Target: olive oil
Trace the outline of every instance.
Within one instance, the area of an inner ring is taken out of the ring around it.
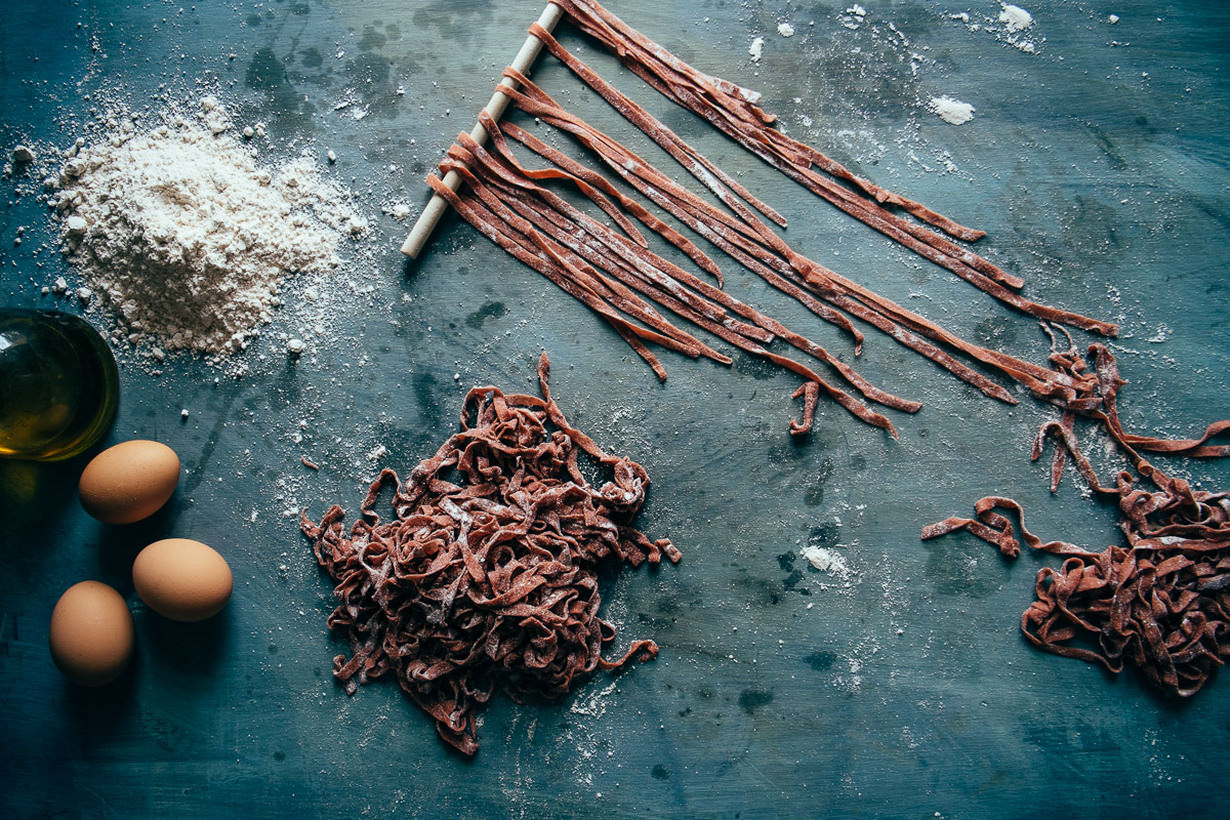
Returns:
[[[116,361],[104,339],[82,318],[58,311],[9,308],[0,308],[0,456],[50,461],[66,459],[85,451],[107,431],[114,419],[118,402],[119,382]]]

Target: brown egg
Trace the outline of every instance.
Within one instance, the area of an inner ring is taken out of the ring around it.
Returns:
[[[217,551],[198,541],[181,538],[170,538],[151,543],[138,554],[133,565],[133,582],[139,597],[153,611],[172,620],[190,622],[204,620],[218,613],[227,603],[232,592],[233,578],[228,564]]]
[[[101,452],[90,461],[81,475],[79,489],[82,505],[89,514],[101,521],[111,524],[129,524],[148,517],[159,510],[173,495],[180,476],[180,460],[172,449],[158,442],[145,440],[133,440],[118,444]]]
[[[134,629],[133,620],[123,597],[112,587],[98,581],[82,581],[65,590],[52,612],[49,633],[49,643],[52,659],[63,674],[75,682],[87,686],[99,686],[115,680],[126,668],[134,649]]]

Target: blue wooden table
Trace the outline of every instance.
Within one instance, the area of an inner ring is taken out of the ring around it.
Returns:
[[[1044,463],[1028,461],[1032,436],[1055,411],[1021,393],[1017,407],[995,402],[873,333],[856,365],[872,382],[925,403],[917,416],[894,415],[898,441],[821,401],[815,433],[797,444],[786,433],[795,379],[740,355],[731,368],[665,354],[669,379],[661,385],[605,323],[450,216],[416,264],[397,253],[409,223],[383,211],[427,201],[422,178],[484,102],[541,8],[540,2],[251,2],[187,4],[17,1],[0,27],[0,144],[73,144],[104,98],[152,111],[214,91],[243,123],[265,123],[267,159],[309,151],[354,194],[373,225],[327,311],[314,316],[302,281],[287,284],[287,308],[226,368],[178,355],[159,366],[123,351],[120,414],[107,441],[156,438],[180,453],[185,474],[170,506],[149,522],[118,529],[90,520],[74,497],[84,458],[53,466],[0,461],[0,699],[5,709],[0,804],[11,817],[785,817],[1217,816],[1230,746],[1230,682],[1223,674],[1186,703],[1159,695],[1131,668],[1119,676],[1031,649],[1018,632],[1037,570],[1059,559],[1030,553],[1011,563],[966,534],[921,543],[918,530],[992,493],[1016,497],[1037,533],[1101,549],[1120,540],[1116,512],[1069,477],[1052,496]],[[1187,436],[1230,414],[1226,274],[1230,238],[1230,10],[1215,2],[1025,3],[1034,25],[1010,32],[997,3],[889,2],[770,4],[716,0],[627,0],[611,8],[694,65],[759,90],[783,128],[866,176],[988,232],[979,252],[1026,279],[1029,297],[1118,323],[1124,422],[1145,434]],[[684,562],[606,579],[604,612],[626,640],[653,637],[661,656],[616,677],[597,676],[560,702],[517,705],[498,697],[484,714],[476,760],[447,752],[426,717],[389,681],[347,695],[331,680],[331,659],[346,647],[324,627],[333,596],[298,529],[298,509],[318,518],[335,501],[352,512],[382,465],[406,472],[454,431],[465,390],[480,383],[532,393],[536,358],[545,348],[553,360],[553,393],[574,422],[605,447],[643,463],[654,481],[640,528],[679,545]],[[798,250],[976,342],[1043,363],[1050,344],[1036,324],[825,205],[652,91],[566,25],[561,40],[790,219],[783,236]],[[100,691],[74,688],[55,671],[47,650],[48,617],[60,591],[87,577],[116,585],[133,607],[139,648],[129,673]],[[237,585],[228,609],[205,624],[174,625],[145,610],[131,589],[130,561],[143,544],[171,535],[208,542],[229,560]],[[41,288],[78,274],[55,250],[56,223],[44,204],[5,178],[0,215],[0,300],[84,312]],[[558,100],[648,155],[654,148],[547,57],[534,75]],[[848,357],[848,341],[731,263],[726,288]],[[1165,467],[1211,491],[1230,488],[1230,464],[1170,459]],[[973,106],[973,120],[953,126],[928,107],[944,95]],[[1089,432],[1093,463],[1108,476],[1122,463]],[[828,549],[843,565],[820,571],[800,555],[807,546]],[[287,336],[309,340],[302,357],[287,357]]]

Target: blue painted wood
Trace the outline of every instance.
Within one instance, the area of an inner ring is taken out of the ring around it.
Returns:
[[[1036,532],[1097,547],[1116,542],[1115,513],[1068,480],[1052,497],[1043,465],[1028,462],[1029,439],[1052,412],[1026,397],[1014,408],[994,403],[874,334],[857,366],[877,384],[926,403],[893,441],[824,403],[812,438],[796,445],[785,434],[794,380],[739,356],[732,369],[665,355],[670,378],[661,386],[600,320],[451,218],[416,266],[396,253],[408,225],[380,214],[381,205],[427,200],[421,178],[485,99],[541,2],[390,2],[174,4],[14,3],[0,32],[0,141],[71,144],[110,89],[151,110],[214,86],[245,123],[266,122],[273,154],[336,152],[335,168],[373,218],[372,293],[348,297],[320,334],[285,310],[242,357],[250,371],[239,379],[199,361],[123,365],[121,412],[110,439],[159,438],[182,454],[185,477],[170,509],[134,528],[105,528],[82,513],[73,491],[81,460],[56,466],[0,462],[0,699],[6,706],[2,799],[9,816],[153,817],[414,816],[1004,817],[1207,816],[1215,812],[1230,736],[1225,676],[1185,704],[1157,696],[1130,670],[1115,680],[1095,668],[1033,651],[1017,633],[1036,571],[1055,559],[1029,555],[1012,564],[965,535],[921,544],[918,528],[996,492],[1020,499]],[[1008,34],[993,3],[882,2],[855,16],[841,3],[628,2],[616,12],[699,67],[759,89],[786,129],[879,182],[988,232],[979,252],[1027,279],[1028,296],[1121,323],[1122,412],[1133,429],[1186,436],[1229,414],[1225,273],[1230,182],[1229,12],[1221,3],[1030,3],[1034,27]],[[352,510],[383,463],[406,471],[453,431],[464,390],[475,383],[532,392],[538,350],[551,353],[554,393],[578,427],[645,464],[654,482],[641,527],[680,545],[684,563],[609,579],[605,606],[623,641],[652,636],[663,648],[659,659],[614,678],[597,677],[559,704],[495,702],[485,714],[475,762],[445,752],[426,718],[388,681],[347,697],[330,679],[331,658],[346,648],[325,631],[332,594],[297,530],[296,510],[318,516],[335,500]],[[788,217],[787,239],[799,250],[971,339],[1042,361],[1048,342],[1034,324],[818,201],[655,95],[573,31],[565,42]],[[126,677],[100,692],[75,689],[56,673],[46,649],[48,615],[61,590],[87,576],[116,584],[136,609],[139,654]],[[198,538],[222,551],[236,572],[235,598],[219,619],[194,626],[168,624],[139,607],[127,569],[143,543],[169,535]],[[55,251],[52,218],[8,179],[0,220],[0,283],[6,304],[49,305],[39,288],[74,272]],[[851,358],[848,342],[729,263],[728,289]],[[654,150],[557,66],[544,61],[537,76],[566,105],[646,153]],[[1209,490],[1230,487],[1226,463],[1167,463]],[[927,111],[927,100],[944,94],[975,106],[974,120],[958,128]],[[798,553],[808,544],[834,549],[850,568],[846,577],[815,571]],[[289,362],[282,333],[311,339],[310,352]],[[1096,465],[1109,474],[1118,463],[1091,438]],[[759,65],[747,55],[754,37],[765,38]]]

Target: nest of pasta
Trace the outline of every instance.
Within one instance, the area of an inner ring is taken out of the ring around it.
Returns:
[[[434,718],[441,739],[466,755],[477,753],[476,712],[500,688],[519,702],[528,696],[558,697],[599,669],[614,669],[658,654],[653,640],[634,641],[622,656],[610,661],[600,654],[615,638],[614,627],[600,617],[599,571],[604,563],[657,564],[663,555],[678,562],[680,552],[665,538],[653,541],[629,524],[642,508],[649,480],[644,468],[629,459],[606,454],[587,436],[569,425],[547,387],[548,362],[544,353],[539,362],[541,397],[505,394],[492,386],[470,390],[463,406],[460,431],[448,439],[434,455],[418,464],[403,484],[392,470],[384,469],[360,505],[361,517],[346,529],[343,508],[334,504],[317,525],[303,517],[302,530],[312,541],[317,561],[336,583],[337,606],[327,623],[348,636],[351,654],[334,658],[334,675],[352,695],[360,685],[391,674],[414,701]],[[612,476],[601,488],[589,485],[581,471],[582,452]],[[391,489],[393,517],[385,522],[374,508]]]
[[[974,518],[955,516],[922,528],[923,540],[963,529],[996,546],[1005,557],[1018,558],[1021,544],[1065,557],[1061,568],[1040,568],[1035,583],[1035,600],[1021,616],[1021,631],[1028,642],[1045,651],[1099,665],[1116,674],[1130,663],[1159,689],[1185,698],[1195,694],[1230,657],[1230,492],[1211,492],[1193,488],[1188,481],[1170,476],[1146,459],[1143,453],[1202,458],[1230,457],[1230,445],[1209,442],[1230,431],[1230,420],[1213,421],[1197,439],[1166,439],[1128,433],[1122,426],[1117,406],[1119,389],[1126,384],[1108,347],[1096,344],[1089,347],[1092,366],[1069,341],[1069,351],[1051,353],[1051,364],[1075,378],[1087,370],[1093,374],[1082,391],[1065,404],[1061,418],[1042,425],[1033,443],[1032,458],[1039,459],[1049,438],[1058,442],[1051,464],[1051,492],[1057,491],[1069,457],[1094,494],[1117,504],[1126,546],[1111,545],[1099,553],[1062,540],[1045,542],[1025,527],[1022,506],[1008,497],[988,496],[976,501]],[[1102,482],[1079,443],[1074,425],[1079,414],[1096,421],[1134,469],[1120,471],[1112,483]]]

